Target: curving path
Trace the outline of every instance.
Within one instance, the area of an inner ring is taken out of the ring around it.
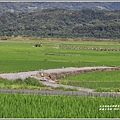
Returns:
[[[37,71],[31,71],[25,72],[11,73],[4,73],[0,74],[0,77],[5,78],[10,80],[14,80],[20,78],[24,79],[32,75],[34,75],[42,71],[42,72],[47,73],[57,73],[66,72],[75,71],[84,70],[99,69],[112,68],[117,68],[115,67],[100,66],[95,66],[93,67],[82,67],[78,68],[72,67],[66,68],[52,69]]]
[[[47,86],[56,87],[61,87],[66,88],[77,89],[79,91],[92,92],[93,92],[93,89],[85,88],[81,87],[77,87],[68,85],[58,84],[51,80],[49,81],[41,81],[39,77],[34,76],[34,78],[38,80],[43,84]]]
[[[40,72],[49,73],[57,73],[66,72],[75,71],[84,70],[99,69],[113,68],[117,68],[115,67],[100,66],[96,66],[94,67],[82,67],[78,68],[72,67],[66,68],[52,69],[37,71],[20,72],[18,73],[6,73],[0,74],[0,77],[5,78],[10,80],[14,80],[20,78],[24,79],[30,76],[33,76],[35,79],[40,80],[40,82],[44,84],[45,85],[55,87],[59,87],[70,88],[74,89],[74,88],[78,90],[79,91],[74,91],[75,94],[80,95],[84,93],[84,95],[88,94],[87,95],[93,94],[92,95],[98,94],[97,95],[102,93],[96,92],[98,93],[93,92],[94,90],[92,89],[80,87],[71,86],[67,85],[65,85],[54,83],[54,81],[50,80],[52,81],[41,81],[40,78],[36,76],[35,75]],[[9,92],[9,91],[14,92],[14,91],[18,92],[22,91],[20,92],[26,92],[31,93],[31,92],[35,93],[33,92],[37,93],[38,92],[43,93],[58,94],[56,93],[60,94],[62,93],[58,91],[52,91],[52,93],[49,91],[50,92],[46,91],[43,92],[39,90],[22,90],[6,89],[0,89],[0,91],[4,91]],[[63,95],[64,94],[68,93],[68,92],[64,91],[62,91]],[[70,92],[69,90],[69,92],[69,94],[72,95]],[[71,92],[73,93],[72,90]],[[102,94],[103,96],[103,93]]]

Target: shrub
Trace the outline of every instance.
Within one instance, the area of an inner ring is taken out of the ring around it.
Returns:
[[[34,78],[29,77],[25,79],[24,82],[29,85],[36,86],[44,87],[46,85],[44,85]]]
[[[14,83],[23,84],[25,82],[20,78],[19,78],[14,81],[12,82]]]

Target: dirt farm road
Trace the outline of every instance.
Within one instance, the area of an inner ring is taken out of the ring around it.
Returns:
[[[57,87],[61,87],[68,88],[77,89],[78,91],[71,92],[69,91],[70,92],[66,91],[58,91],[58,92],[54,90],[54,91],[34,90],[22,90],[6,89],[0,89],[0,91],[7,92],[17,92],[32,93],[38,93],[43,94],[41,93],[48,94],[58,94],[56,93],[61,94],[76,95],[101,95],[99,96],[104,95],[102,96],[106,95],[104,96],[108,95],[107,96],[111,95],[111,93],[107,94],[107,93],[102,94],[104,93],[95,93],[93,89],[86,88],[80,87],[78,87],[66,85],[59,84],[47,81],[41,81],[39,77],[35,76],[36,74],[40,72],[49,73],[49,74],[52,73],[56,73],[69,72],[74,71],[85,70],[100,69],[117,68],[115,67],[100,66],[96,66],[94,67],[82,67],[78,68],[72,67],[67,68],[51,69],[46,70],[34,71],[23,72],[15,73],[6,73],[0,74],[0,77],[5,78],[9,80],[14,80],[20,78],[24,79],[30,76],[34,76],[35,79],[40,80],[40,82],[47,86]],[[118,95],[116,96],[120,95],[120,94],[115,94],[117,93],[113,94],[112,92],[112,95]]]
[[[0,74],[0,77],[5,78],[9,80],[14,80],[19,78],[24,79],[32,75],[34,75],[42,71],[42,72],[47,73],[55,73],[68,72],[73,71],[86,70],[99,69],[112,68],[117,68],[115,67],[100,66],[95,66],[93,67],[83,67],[77,68],[73,67],[65,68],[51,69],[46,70],[32,71],[25,72],[11,73],[4,73]]]

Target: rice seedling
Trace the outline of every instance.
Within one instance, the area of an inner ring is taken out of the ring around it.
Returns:
[[[100,97],[94,96],[94,98],[90,96],[86,97],[82,96],[76,96],[56,95],[45,95],[31,94],[11,93],[0,93],[0,107],[1,109],[0,114],[0,118],[119,118],[120,116],[120,107],[119,100],[120,102],[120,97]]]
[[[69,76],[65,78],[60,79],[59,82],[59,83],[66,84],[74,86],[76,86],[90,88],[95,89],[95,91],[109,91],[113,92],[111,91],[119,92],[120,86],[120,70],[116,70],[118,71],[109,71],[99,72],[101,71],[97,72],[99,71],[93,72],[83,73],[72,76]]]
[[[120,61],[119,63],[120,57],[120,52],[118,51],[102,51],[91,50],[86,49],[89,47],[92,48],[105,46],[105,48],[111,47],[115,48],[119,48],[120,44],[118,43],[115,44],[111,42],[71,42],[67,41],[51,42],[52,41],[46,42],[40,42],[42,43],[42,47],[34,47],[34,44],[38,43],[38,40],[34,40],[24,41],[17,41],[7,40],[9,41],[0,42],[0,73],[7,72],[15,72],[24,71],[35,70],[53,68],[60,68],[64,66],[65,67],[72,67],[91,66],[103,66],[101,65],[110,66],[120,66]],[[70,46],[70,49],[59,49],[59,45],[62,45],[60,44],[67,46],[67,45]],[[71,48],[75,48],[76,49],[71,49]]]

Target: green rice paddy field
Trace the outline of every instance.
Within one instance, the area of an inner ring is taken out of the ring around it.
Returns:
[[[74,96],[56,95],[57,96],[50,95],[41,95],[33,94],[9,93],[0,93],[0,110],[1,108],[0,114],[0,118],[120,118],[120,97],[93,97],[95,98],[88,96]]]
[[[116,51],[114,50],[110,51],[106,50],[98,50],[78,49],[74,49],[77,47],[95,47],[110,48],[114,49],[115,48],[120,49],[120,42],[89,42],[81,41],[83,42],[73,41],[55,41],[21,40],[8,40],[6,41],[0,41],[0,73],[9,72],[14,72],[35,70],[53,68],[70,67],[93,66],[113,66],[120,67],[120,51]],[[120,97],[102,97],[80,96],[50,95],[25,94],[19,93],[4,93],[0,92],[0,118],[120,118]],[[120,88],[120,71],[113,71],[99,72],[95,71],[97,72],[92,72],[79,74],[74,76],[70,76],[67,78],[59,80],[60,83],[72,85],[77,86],[92,88],[98,91],[110,91],[115,89],[118,92]],[[19,85],[15,82],[9,82],[5,79],[4,83],[2,78],[0,81],[4,89],[4,86],[13,85]],[[27,85],[34,88],[33,82],[30,84],[22,83],[25,89]],[[35,47],[34,45],[38,43],[38,42],[42,42],[42,47]],[[65,44],[69,46],[69,48],[65,48]],[[36,83],[39,87],[44,87],[43,85],[39,85]],[[63,48],[60,48],[62,45],[64,46]]]
[[[109,91],[114,92],[112,91],[119,92],[120,92],[120,70],[116,70],[118,71],[112,71],[96,72],[98,71],[94,72],[90,72],[86,73],[78,74],[74,76],[70,76],[66,78],[59,80],[59,83],[66,84],[74,86],[76,86],[90,88],[95,89],[95,91]]]
[[[108,46],[112,48],[120,48],[120,43],[118,42],[80,42],[54,41],[47,41],[27,40],[15,41],[9,40],[7,41],[0,41],[0,73],[7,72],[13,72],[24,71],[35,70],[53,68],[70,67],[77,66],[75,67],[88,66],[103,66],[101,65],[110,66],[120,66],[120,51],[104,51],[88,50],[82,49],[78,50],[72,49],[61,49],[60,50],[59,45],[63,45],[82,46],[95,46],[108,47]],[[42,47],[35,47],[33,46],[37,43],[40,42],[42,43]]]

